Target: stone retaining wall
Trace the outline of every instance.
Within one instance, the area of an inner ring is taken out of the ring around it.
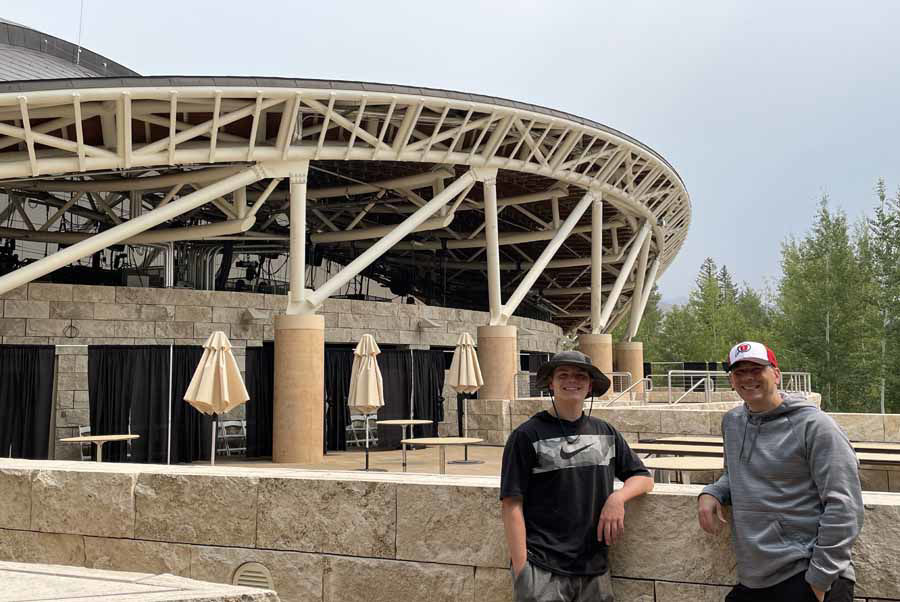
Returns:
[[[239,565],[251,561],[263,563],[272,573],[277,593],[284,602],[402,602],[407,600],[495,602],[510,600],[510,581],[498,497],[498,478],[400,474],[314,472],[273,468],[174,467],[27,461],[0,459],[0,561],[58,564],[124,571],[162,572],[214,582],[228,582]],[[613,549],[612,563],[617,602],[721,601],[735,577],[735,561],[727,532],[715,537],[701,532],[696,519],[697,486],[657,485],[657,491],[629,504],[625,538]],[[900,495],[865,493],[866,523],[854,552],[859,582],[856,597],[873,601],[900,600],[900,561],[895,548],[900,536]]]
[[[7,344],[52,344],[58,346],[57,404],[55,439],[77,435],[77,427],[89,425],[86,344],[203,344],[213,331],[220,330],[230,337],[239,366],[243,371],[246,346],[258,346],[274,337],[273,316],[284,313],[287,300],[285,296],[249,293],[34,283],[0,295],[0,342]],[[489,323],[489,313],[431,306],[334,299],[328,299],[319,312],[325,317],[325,343],[356,343],[364,333],[373,334],[379,344],[454,347],[461,332],[468,332],[477,339],[477,326]],[[562,331],[554,324],[526,318],[512,317],[509,324],[524,327],[535,334],[519,336],[520,349],[550,352],[559,351]],[[456,396],[447,392],[443,432],[456,434]],[[76,445],[56,444],[55,457],[61,459],[78,459],[79,451]],[[242,418],[242,407],[226,418]]]

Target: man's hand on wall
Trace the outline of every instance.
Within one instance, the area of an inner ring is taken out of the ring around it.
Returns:
[[[720,533],[723,524],[727,524],[721,503],[714,496],[707,494],[701,494],[698,499],[698,517],[701,528],[708,533],[715,535]]]

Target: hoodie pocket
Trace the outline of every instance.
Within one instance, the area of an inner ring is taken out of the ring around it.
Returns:
[[[779,513],[754,511],[734,508],[734,539],[735,551],[739,566],[739,576],[744,579],[772,574],[773,566],[781,563],[785,553],[791,544],[787,537]]]

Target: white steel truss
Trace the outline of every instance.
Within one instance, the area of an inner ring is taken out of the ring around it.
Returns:
[[[497,287],[491,300],[492,319],[503,321],[525,297],[538,299],[569,327],[605,331],[629,312],[629,336],[633,336],[653,283],[668,268],[685,239],[691,219],[690,198],[679,176],[661,156],[620,132],[570,115],[497,99],[432,90],[308,80],[251,80],[244,78],[148,78],[91,81],[90,86],[61,89],[29,89],[26,82],[0,85],[0,193],[6,192],[7,207],[0,206],[2,219],[20,214],[26,228],[0,227],[0,237],[75,244],[60,255],[45,258],[0,279],[0,294],[99,246],[116,243],[147,244],[214,238],[286,241],[285,233],[270,230],[280,217],[294,225],[302,222],[278,181],[291,179],[290,193],[301,184],[295,172],[282,166],[309,165],[309,171],[338,162],[424,164],[421,173],[305,190],[312,244],[360,244],[369,263],[385,252],[445,251],[444,267],[460,271],[486,269],[495,280],[501,271],[514,271],[521,282],[504,306]],[[468,199],[474,185],[477,173],[499,172],[498,181],[510,174],[547,183],[537,190],[501,193]],[[51,230],[69,212],[112,227],[97,235]],[[168,220],[209,203],[217,209],[204,215],[207,222],[185,229]],[[566,296],[569,289],[574,303],[592,291],[593,312],[566,311],[546,297]],[[54,209],[43,222],[33,222],[17,199],[21,193]],[[335,286],[318,291],[297,291],[292,303],[314,308]],[[486,214],[482,227],[465,232],[453,221],[468,211]],[[541,272],[554,286],[550,295],[535,287]],[[525,223],[506,219],[503,207],[513,207]],[[581,217],[592,203],[604,218]],[[395,214],[404,226],[375,220]],[[546,241],[545,248],[520,249],[520,245]],[[413,231],[426,238],[399,242]],[[129,197],[131,211],[114,207]],[[261,179],[271,179],[266,187],[248,187]]]

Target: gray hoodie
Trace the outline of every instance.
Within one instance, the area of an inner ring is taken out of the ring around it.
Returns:
[[[847,438],[832,418],[804,399],[784,395],[782,404],[768,412],[752,414],[745,404],[726,413],[722,421],[726,470],[718,481],[704,488],[703,493],[713,495],[723,504],[731,504],[733,540],[740,583],[749,588],[770,587],[806,569],[806,581],[822,590],[828,590],[838,576],[855,581],[850,549],[863,524],[863,507],[856,455]]]

